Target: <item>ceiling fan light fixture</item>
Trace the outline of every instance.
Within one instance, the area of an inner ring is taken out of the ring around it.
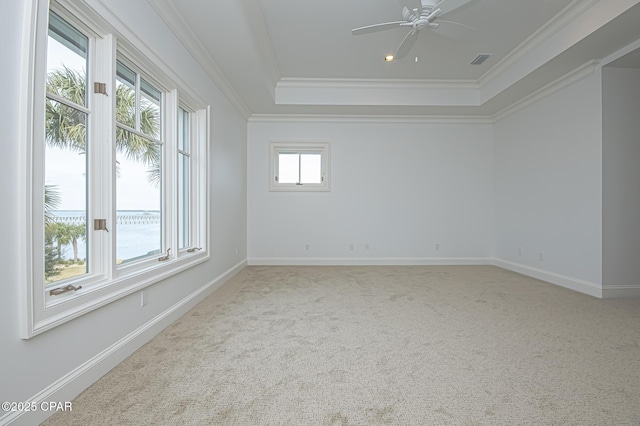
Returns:
[[[392,62],[394,60],[394,56],[392,55],[386,55],[384,59],[387,62]]]

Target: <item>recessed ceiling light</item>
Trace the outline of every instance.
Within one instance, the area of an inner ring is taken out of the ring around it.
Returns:
[[[394,56],[392,55],[388,55],[386,56],[385,57],[385,61],[390,62],[394,60]]]

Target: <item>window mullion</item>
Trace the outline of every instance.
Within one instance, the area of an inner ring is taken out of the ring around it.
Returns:
[[[161,139],[157,139],[142,132],[121,123],[117,123],[117,127],[121,128],[134,135],[136,135],[148,140],[152,141],[157,144],[161,145],[164,143]]]
[[[91,138],[93,142],[89,156],[90,166],[90,195],[89,199],[90,213],[88,219],[88,230],[90,245],[90,264],[94,269],[95,273],[106,279],[113,278],[115,271],[115,249],[116,227],[115,198],[116,161],[115,152],[115,110],[116,106],[115,73],[116,41],[114,35],[108,35],[96,40],[94,52],[91,58],[95,64],[90,75],[90,88],[96,82],[106,83],[108,95],[92,93],[90,98],[93,111]],[[93,223],[95,219],[107,219],[107,230],[94,230]]]
[[[135,130],[141,133],[140,118],[141,100],[141,96],[140,87],[141,81],[139,73],[136,73],[135,94],[135,113],[134,111],[135,116],[134,121],[135,119]]]
[[[178,229],[178,219],[177,215],[178,205],[178,142],[178,128],[177,124],[178,116],[178,94],[176,89],[165,93],[162,97],[164,105],[163,109],[164,113],[161,120],[163,129],[162,135],[164,152],[161,170],[162,174],[161,181],[163,198],[162,209],[163,207],[162,217],[164,250],[171,248],[171,252],[173,256],[177,255],[179,246]]]
[[[192,122],[193,137],[192,138],[191,152],[195,161],[191,165],[190,173],[192,185],[190,189],[191,215],[191,222],[197,226],[191,226],[191,243],[193,246],[202,247],[206,252],[207,234],[209,227],[209,215],[208,194],[206,190],[208,179],[208,152],[209,126],[209,108],[195,112]]]
[[[90,114],[90,109],[86,107],[70,101],[66,99],[65,98],[53,93],[47,92],[46,97],[55,101],[59,103],[63,104],[72,108],[80,111],[86,114]]]

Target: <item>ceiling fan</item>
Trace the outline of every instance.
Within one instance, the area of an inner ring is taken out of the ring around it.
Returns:
[[[474,30],[474,28],[468,26],[460,23],[437,19],[442,15],[450,11],[467,3],[472,0],[421,0],[421,9],[415,8],[411,10],[406,6],[403,7],[402,12],[403,21],[396,21],[377,24],[356,28],[352,30],[352,35],[360,35],[397,28],[408,28],[409,31],[398,48],[393,58],[398,59],[405,57],[417,41],[419,32],[423,29],[428,28],[434,30],[438,28],[441,23],[457,25],[469,29]]]

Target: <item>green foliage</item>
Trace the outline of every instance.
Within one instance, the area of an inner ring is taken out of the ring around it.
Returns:
[[[45,239],[44,265],[44,273],[46,281],[52,281],[54,277],[60,274],[60,271],[55,267],[57,263],[56,252],[55,248],[52,241]]]
[[[148,181],[158,184],[160,180],[159,176],[161,155],[160,146],[152,140],[159,138],[159,109],[150,102],[141,102],[140,111],[140,125],[139,132],[149,136],[149,139],[120,127],[116,127],[116,149],[128,158],[149,166],[148,175]],[[46,105],[45,130],[46,141],[50,145],[68,149],[80,153],[84,153],[86,149],[86,114],[79,110],[68,106],[47,97]],[[46,87],[46,91],[80,105],[85,105],[86,87],[86,80],[83,73],[64,67],[61,69],[52,71],[48,74]],[[126,85],[118,85],[116,89],[116,121],[130,128],[135,128],[136,104],[134,91]]]
[[[55,217],[53,211],[57,210],[61,203],[61,194],[57,189],[57,185],[45,185],[44,192],[44,206],[45,226],[53,224]]]
[[[86,224],[68,224],[61,222],[55,222],[45,226],[52,244],[54,240],[58,247],[56,251],[57,257],[57,261],[60,263],[72,264],[78,261],[78,239],[86,237]],[[67,245],[68,244],[72,244],[73,250],[73,259],[68,260],[64,259],[61,252],[62,246]]]
[[[77,225],[69,225],[69,234],[71,241],[73,249],[74,256],[72,262],[74,263],[78,262],[78,238],[86,238],[86,225],[85,223]]]
[[[59,262],[63,260],[62,253],[62,246],[69,244],[71,242],[71,238],[69,232],[69,225],[61,222],[55,222],[45,227],[50,233],[50,237],[52,241],[55,241],[56,245],[56,251],[57,259]]]
[[[146,138],[120,127],[116,127],[116,148],[129,159],[141,162],[149,167],[147,174],[148,182],[158,185],[160,181],[160,146],[151,139]],[[135,91],[124,84],[116,87],[116,121],[130,128],[135,128]],[[151,138],[157,139],[160,137],[159,130],[160,117],[158,108],[149,102],[142,101],[140,115],[140,131]]]
[[[86,114],[81,111],[51,99],[47,98],[45,114],[45,136],[48,144],[69,149],[76,152],[85,152],[86,146]],[[47,78],[46,88],[47,92],[51,93],[80,105],[85,105],[85,95],[86,85],[84,75],[65,67],[63,69],[50,72]]]

